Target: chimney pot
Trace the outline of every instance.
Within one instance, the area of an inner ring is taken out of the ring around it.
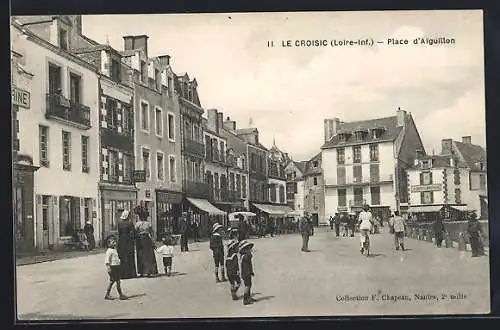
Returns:
[[[162,69],[166,68],[170,63],[170,56],[168,55],[160,55],[162,56],[158,56],[159,62]]]
[[[219,112],[217,114],[217,134],[219,134],[219,132],[223,127],[223,121],[224,123],[223,117],[223,113]]]
[[[463,136],[462,138],[462,142],[465,144],[471,144],[471,136]]]
[[[223,122],[223,126],[226,130],[235,131],[236,129],[236,122],[231,120],[229,116],[225,119],[227,120]]]
[[[399,106],[396,114],[397,120],[397,126],[400,127],[404,127],[406,124],[406,114],[407,114],[405,110],[402,110]]]

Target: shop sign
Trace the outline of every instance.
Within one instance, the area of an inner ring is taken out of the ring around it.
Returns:
[[[442,189],[442,185],[440,184],[431,184],[429,185],[420,185],[412,186],[411,188],[411,192],[413,193],[431,191],[438,191]]]
[[[133,173],[133,181],[136,182],[145,182],[146,180],[146,174],[145,170],[134,170]]]
[[[12,87],[12,104],[24,108],[29,109],[30,107],[30,93],[24,90],[20,89],[16,87]]]
[[[157,202],[169,203],[174,204],[178,204],[182,202],[183,195],[180,193],[167,192],[161,191],[157,191],[156,194],[156,198]]]

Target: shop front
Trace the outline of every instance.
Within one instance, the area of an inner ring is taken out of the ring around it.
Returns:
[[[185,200],[183,210],[188,213],[188,223],[191,224],[195,221],[198,223],[198,228],[200,237],[207,237],[210,235],[210,231],[213,224],[217,222],[222,224],[227,222],[227,213],[219,209],[213,205],[207,200],[198,198],[186,197]]]
[[[181,192],[177,192],[157,189],[156,192],[156,239],[160,241],[163,236],[177,233],[178,221],[182,213],[182,206],[183,196]]]
[[[128,210],[132,214],[137,202],[137,189],[133,186],[119,186],[101,183],[99,192],[100,194],[100,199],[101,221],[97,221],[99,228],[94,228],[95,231],[102,233],[102,237],[103,239],[112,234],[116,234],[118,221],[123,210]]]
[[[280,231],[282,228],[286,228],[288,226],[289,214],[292,218],[294,214],[293,209],[286,205],[280,205],[264,204],[252,203],[251,212],[256,213],[259,219],[263,219],[265,223],[268,227],[270,223],[276,231]]]
[[[470,211],[466,205],[424,205],[420,206],[412,206],[409,208],[409,212],[411,215],[412,220],[419,222],[433,222],[437,219],[440,219],[444,221],[463,221],[467,220],[467,216]]]

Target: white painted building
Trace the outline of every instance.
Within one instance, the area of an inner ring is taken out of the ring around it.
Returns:
[[[297,216],[303,216],[305,208],[305,184],[304,180],[303,175],[306,169],[307,161],[296,161],[290,160],[284,169],[285,173],[287,182],[287,202],[289,207],[293,208],[293,209]]]
[[[83,228],[86,220],[96,222],[99,173],[98,144],[98,76],[96,68],[68,52],[68,31],[71,27],[71,23],[63,19],[50,16],[50,19],[43,19],[38,23],[22,26],[26,22],[21,19],[11,25],[12,42],[25,59],[25,68],[33,74],[31,90],[31,110],[18,114],[19,124],[20,153],[32,155],[33,165],[41,167],[35,174],[34,183],[35,205],[35,244],[38,249],[46,249],[59,246],[71,237],[75,230]]]

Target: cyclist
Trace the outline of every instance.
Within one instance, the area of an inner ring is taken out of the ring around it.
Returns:
[[[358,217],[358,223],[360,231],[360,235],[361,247],[360,251],[362,255],[366,249],[368,254],[370,249],[368,249],[370,237],[369,236],[370,231],[374,223],[373,216],[370,211],[370,207],[367,203],[363,207],[363,211],[361,211]]]

